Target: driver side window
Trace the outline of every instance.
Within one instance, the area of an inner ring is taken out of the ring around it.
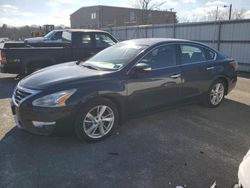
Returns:
[[[144,62],[150,65],[152,69],[157,69],[166,68],[171,66],[175,66],[176,64],[176,46],[174,45],[167,45],[159,47],[158,47],[154,49],[145,56],[144,57],[142,60]]]
[[[56,32],[52,38],[50,39],[53,40],[57,40],[62,39],[62,32]]]

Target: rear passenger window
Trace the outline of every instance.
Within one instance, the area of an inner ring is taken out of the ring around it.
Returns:
[[[83,34],[81,38],[81,41],[82,45],[87,46],[91,46],[91,36],[88,34]]]
[[[198,62],[205,61],[207,60],[206,56],[205,49],[199,47],[188,45],[183,45],[179,46],[181,47],[181,63],[184,64],[194,63]]]
[[[213,60],[215,57],[215,53],[209,50],[206,50],[206,59],[209,60]]]

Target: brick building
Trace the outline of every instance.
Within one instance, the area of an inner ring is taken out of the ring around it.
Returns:
[[[176,12],[166,11],[150,10],[146,10],[131,8],[120,7],[104,6],[98,5],[100,6],[93,6],[83,7],[79,9],[75,12],[70,15],[71,28],[98,28],[113,27],[131,25],[138,25],[157,24],[176,23],[177,19],[176,18]]]

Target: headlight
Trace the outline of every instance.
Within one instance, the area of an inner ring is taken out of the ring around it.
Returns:
[[[72,95],[75,93],[76,89],[69,89],[71,90],[66,90],[58,92],[44,96],[33,101],[32,104],[33,106],[46,107],[58,107],[65,106],[65,103],[70,97]]]

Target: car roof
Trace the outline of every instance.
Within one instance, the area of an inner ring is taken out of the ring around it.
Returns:
[[[162,43],[169,43],[167,42],[172,43],[176,42],[180,43],[183,42],[187,43],[186,42],[195,44],[199,44],[204,46],[204,44],[197,42],[183,39],[167,38],[142,38],[138,39],[134,39],[123,41],[126,42],[132,42],[138,45],[143,45],[150,46]]]

